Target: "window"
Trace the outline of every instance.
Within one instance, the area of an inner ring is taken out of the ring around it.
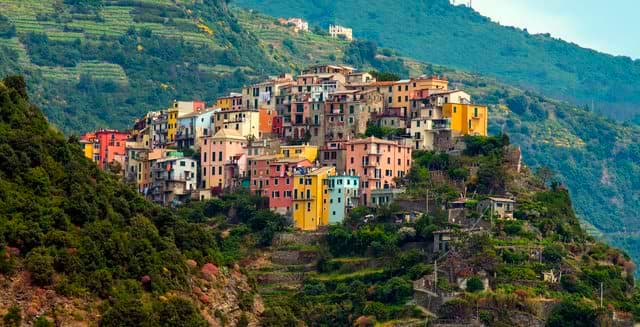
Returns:
[[[392,103],[392,98],[390,95],[388,98],[388,102],[389,104]]]
[[[399,95],[397,101],[400,102],[402,101],[402,97],[400,96]]]
[[[472,127],[472,123],[470,119],[468,122],[468,128],[471,129]]]

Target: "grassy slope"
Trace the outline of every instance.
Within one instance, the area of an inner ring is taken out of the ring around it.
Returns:
[[[640,214],[640,207],[637,200],[640,195],[640,152],[636,145],[640,139],[640,128],[633,126],[619,124],[603,117],[570,104],[528,93],[530,97],[546,110],[546,117],[538,117],[529,113],[521,115],[508,110],[505,104],[508,98],[526,94],[522,89],[505,85],[493,78],[432,65],[409,58],[402,58],[413,76],[425,73],[439,73],[447,76],[454,85],[469,91],[478,102],[490,104],[491,110],[490,131],[495,134],[503,130],[509,134],[514,142],[522,147],[525,162],[532,167],[547,166],[559,173],[559,177],[569,188],[578,214],[591,226],[608,238],[610,242],[623,247],[637,260],[640,255],[640,239],[635,231],[640,231],[640,224],[636,219]],[[266,49],[273,47],[273,57],[285,58],[297,68],[320,61],[325,57],[323,48],[338,49],[337,54],[344,54],[349,44],[331,38],[310,33],[296,34],[289,29],[274,23],[274,19],[259,13],[234,10],[242,27],[261,35],[262,46]],[[282,43],[287,39],[291,40],[296,48],[304,49],[304,56],[292,54]],[[316,39],[324,46],[316,48],[305,46],[308,39]],[[341,63],[345,58],[339,55],[336,60]]]
[[[44,109],[51,122],[66,132],[78,132],[106,126],[124,128],[135,117],[146,111],[163,107],[178,97],[211,100],[232,88],[239,87],[250,78],[263,75],[276,66],[273,62],[266,61],[260,50],[253,46],[256,42],[246,33],[239,29],[223,1],[209,1],[205,3],[177,3],[167,0],[101,1],[99,7],[83,8],[52,0],[9,0],[0,2],[0,11],[16,28],[17,36],[0,41],[0,72],[27,74],[33,100]],[[48,36],[47,54],[56,52],[51,60],[36,49],[36,45],[25,41],[30,32]],[[81,76],[91,76],[91,87],[80,86]],[[139,32],[133,39],[124,39],[132,28]],[[69,64],[62,62],[77,55],[78,59]],[[141,31],[151,31],[151,35],[141,36]],[[76,48],[80,54],[72,53]]]
[[[521,30],[496,24],[467,7],[450,5],[448,0],[408,1],[370,1],[360,0],[334,1],[275,1],[237,0],[236,4],[261,11],[274,16],[300,16],[324,27],[332,23],[339,23],[353,28],[355,36],[374,40],[382,46],[397,49],[411,57],[496,77],[506,82],[551,96],[589,105],[593,99],[598,108],[614,117],[627,118],[638,113],[640,82],[640,60],[633,61],[625,57],[616,57],[594,51],[544,35],[531,35]]]

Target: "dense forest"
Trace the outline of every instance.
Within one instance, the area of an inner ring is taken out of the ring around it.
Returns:
[[[382,46],[396,49],[409,57],[498,78],[504,82],[546,95],[580,104],[591,104],[593,100],[598,111],[610,117],[627,119],[639,115],[640,97],[640,61],[634,61],[627,57],[617,57],[582,48],[577,45],[554,38],[548,34],[533,35],[524,30],[499,25],[466,6],[454,6],[447,0],[379,1],[374,2],[363,0],[331,1],[280,1],[235,0],[235,4],[260,11],[276,17],[302,17],[326,29],[329,24],[339,24],[353,28],[354,36],[375,41]]]
[[[204,282],[199,280],[199,267],[210,267],[216,271],[231,267],[250,249],[268,244],[275,233],[287,227],[289,221],[265,208],[262,199],[243,194],[231,194],[221,199],[174,211],[151,204],[116,176],[100,171],[96,165],[84,158],[76,138],[67,139],[59,132],[50,127],[40,109],[29,102],[23,77],[8,77],[0,82],[0,157],[3,163],[0,169],[0,276],[3,299],[0,311],[5,312],[4,305],[14,303],[15,318],[22,317],[20,306],[27,313],[25,301],[35,298],[43,302],[52,301],[52,296],[26,288],[31,285],[54,292],[53,297],[79,298],[89,308],[104,300],[95,313],[73,318],[96,322],[99,318],[101,326],[203,326],[208,325],[201,313],[212,309],[194,295],[194,290]],[[245,279],[245,291],[240,292],[235,307],[232,300],[228,312],[220,311],[215,317],[232,322],[247,321],[252,315],[253,292]],[[65,324],[65,315],[73,315],[72,306],[54,306],[50,308],[41,303],[34,309],[44,325],[50,318]],[[231,226],[225,217],[230,208],[234,208],[236,220]],[[240,283],[226,286],[219,280],[210,284],[234,290]],[[27,282],[20,282],[23,270],[30,274]],[[11,298],[14,282],[19,291],[15,298]],[[219,227],[210,229],[206,223]],[[229,234],[222,237],[223,229]]]

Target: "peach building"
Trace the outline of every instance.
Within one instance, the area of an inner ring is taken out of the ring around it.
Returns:
[[[385,140],[374,137],[370,137],[365,139],[357,139],[346,143],[346,171],[351,175],[360,176],[360,184],[361,204],[366,205],[371,205],[371,191],[378,189],[387,189],[396,187],[394,177],[402,178],[407,174],[411,167],[411,156],[412,150],[410,146],[400,144],[396,142]]]
[[[226,176],[226,172],[225,165],[232,163],[233,159],[237,160],[239,155],[243,154],[248,141],[239,132],[234,129],[221,129],[215,135],[204,137],[201,149],[201,188],[205,189],[212,188],[224,189],[230,185],[230,176]]]

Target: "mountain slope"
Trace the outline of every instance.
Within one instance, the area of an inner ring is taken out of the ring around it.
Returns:
[[[247,279],[232,263],[244,252],[237,244],[252,244],[251,237],[241,232],[225,239],[220,237],[219,231],[192,221],[181,215],[147,202],[136,191],[119,181],[118,177],[106,174],[84,157],[77,139],[66,141],[62,134],[50,127],[41,111],[27,100],[25,81],[19,77],[9,77],[0,82],[0,184],[0,310],[6,325],[20,317],[28,325],[40,319],[40,326],[49,326],[46,321],[53,320],[57,326],[82,324],[110,326],[204,326],[218,320],[233,323],[242,320],[256,322],[253,292]],[[208,214],[222,213],[209,207]],[[245,210],[251,210],[251,204],[244,203]]]
[[[217,0],[194,2],[152,1],[104,1],[10,0],[0,2],[0,74],[19,73],[28,76],[30,93],[35,103],[42,106],[51,122],[66,132],[80,132],[106,126],[123,128],[142,113],[164,107],[178,97],[184,99],[195,98],[209,101],[233,88],[238,88],[251,78],[275,71],[278,64],[264,59],[262,52],[254,46],[256,39],[242,30],[228,12],[225,1]]]
[[[494,78],[473,74],[397,56],[384,56],[390,52],[385,49],[378,49],[378,53],[366,58],[359,57],[360,48],[368,48],[366,41],[349,43],[314,33],[295,33],[289,28],[278,24],[274,18],[255,12],[239,10],[234,12],[243,28],[260,36],[261,46],[274,58],[284,59],[298,69],[319,62],[326,62],[325,49],[335,49],[336,61],[356,65],[362,68],[389,70],[403,77],[425,74],[438,74],[446,76],[453,85],[470,92],[476,101],[490,106],[490,132],[495,135],[503,131],[509,134],[514,144],[521,145],[525,162],[532,167],[549,167],[558,174],[557,178],[568,186],[578,215],[599,234],[603,233],[607,240],[627,250],[636,260],[640,259],[640,225],[637,219],[640,215],[640,146],[640,128],[634,125],[619,124],[601,115],[562,101],[558,101],[497,82]],[[324,46],[316,48],[308,46],[309,38]]]
[[[302,17],[325,28],[330,24],[336,23],[353,28],[355,37],[370,39],[385,47],[397,49],[406,55],[417,59],[496,77],[505,82],[552,97],[565,99],[582,105],[594,102],[599,111],[616,118],[629,118],[640,113],[640,60],[633,61],[626,57],[616,57],[591,50],[544,35],[531,35],[525,31],[496,24],[487,18],[464,6],[453,6],[446,0],[376,1],[355,0],[337,1],[298,1],[292,0],[278,1],[236,0],[235,4],[264,12],[273,16]]]

